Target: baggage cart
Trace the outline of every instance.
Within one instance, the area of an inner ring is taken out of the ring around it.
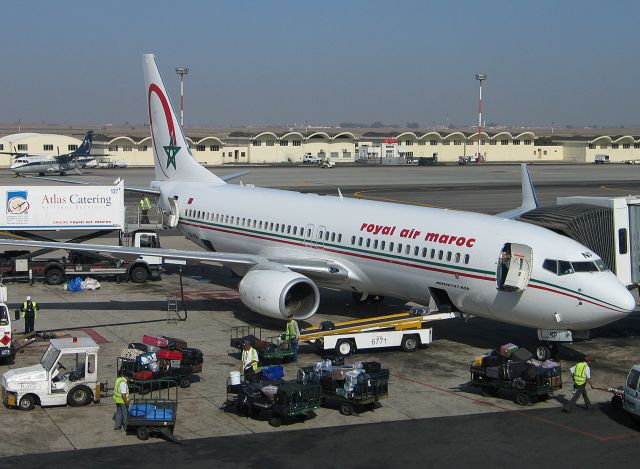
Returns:
[[[300,368],[298,382],[317,382],[321,385],[323,393],[322,398],[322,405],[326,407],[337,408],[343,416],[356,415],[366,408],[374,409],[380,406],[380,400],[388,397],[389,370],[378,367],[377,370],[363,373],[357,377],[357,383],[349,392],[345,386],[345,380],[333,373],[316,372],[313,366]]]
[[[166,382],[176,384],[182,388],[186,388],[190,387],[192,380],[192,375],[202,370],[202,364],[192,365],[188,365],[180,364],[180,368],[171,366],[161,367],[155,372],[151,371],[147,365],[141,364],[130,358],[117,357],[117,371],[122,370],[128,379],[130,389],[140,393],[150,392],[160,382]],[[152,375],[148,377],[150,370]]]
[[[151,384],[149,393],[141,393],[129,386],[130,396],[126,432],[135,432],[139,440],[147,440],[152,434],[161,434],[173,441],[177,441],[173,435],[176,422],[178,402],[178,396],[177,383],[166,380],[159,381],[155,380],[146,384]]]
[[[242,352],[243,344],[245,341],[250,343],[257,352],[259,357],[259,361],[261,365],[269,365],[285,363],[291,361],[293,357],[293,352],[291,351],[288,343],[282,340],[280,336],[270,337],[263,337],[261,328],[254,326],[235,326],[231,330],[230,346],[238,351]]]
[[[313,415],[313,411],[320,406],[322,397],[322,387],[316,383],[302,384],[295,381],[248,383],[243,383],[240,388],[232,389],[227,388],[228,393],[236,393],[235,404],[238,414],[257,418],[266,417],[269,424],[274,427],[280,426],[284,421],[297,418],[300,422]],[[271,392],[265,392],[266,385],[270,387]]]
[[[481,388],[484,393],[491,396],[495,396],[499,394],[500,390],[514,391],[514,402],[519,405],[531,405],[539,401],[545,401],[555,391],[562,388],[562,382],[560,366],[546,369],[534,379],[525,379],[518,377],[512,379],[498,377],[488,376],[484,366],[472,364],[470,368],[471,380],[474,385]]]

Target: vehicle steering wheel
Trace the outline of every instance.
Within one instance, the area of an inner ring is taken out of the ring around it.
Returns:
[[[63,365],[60,363],[58,363],[58,367],[66,371],[67,371],[67,368]]]

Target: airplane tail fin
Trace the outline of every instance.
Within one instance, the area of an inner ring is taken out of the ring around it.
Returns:
[[[69,156],[89,156],[91,149],[94,131],[90,130],[86,132],[86,133],[82,143],[76,150],[72,152]]]
[[[514,219],[527,212],[541,206],[538,199],[529,174],[527,164],[521,164],[521,206],[515,209],[495,215],[503,218]]]
[[[143,54],[143,65],[148,106],[149,120],[154,158],[155,174],[157,180],[162,181],[210,182],[216,184],[223,184],[224,181],[199,164],[192,155],[182,129],[176,116],[155,61],[154,54]]]

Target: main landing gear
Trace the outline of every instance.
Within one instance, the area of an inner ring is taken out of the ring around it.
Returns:
[[[536,359],[540,361],[544,361],[549,359],[553,359],[557,358],[559,351],[558,345],[554,343],[542,342],[538,345],[535,351],[535,355]]]
[[[380,303],[384,300],[384,296],[374,295],[369,295],[357,292],[353,292],[352,295],[353,298],[356,303],[361,304],[371,303],[376,304]]]

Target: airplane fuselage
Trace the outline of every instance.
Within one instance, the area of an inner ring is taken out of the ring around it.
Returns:
[[[68,171],[83,167],[80,162],[73,160],[63,162],[59,161],[54,157],[45,157],[47,156],[37,157],[32,156],[30,157],[22,157],[15,160],[10,167],[13,172],[19,175],[28,174],[37,174],[41,175],[48,174],[63,174]]]
[[[179,228],[187,238],[209,250],[255,254],[271,258],[331,259],[349,270],[349,278],[335,283],[325,279],[315,280],[319,285],[364,293],[397,297],[425,304],[432,294],[445,295],[457,309],[465,313],[535,328],[586,330],[619,319],[634,308],[633,298],[610,271],[595,269],[562,275],[543,268],[544,260],[559,260],[583,265],[598,257],[586,248],[570,239],[533,225],[482,214],[403,205],[235,185],[214,185],[198,183],[175,183],[160,182],[161,202],[177,195],[180,209]],[[529,276],[519,291],[498,288],[501,251],[510,244],[527,246],[531,249],[529,273],[524,268],[521,274]]]

